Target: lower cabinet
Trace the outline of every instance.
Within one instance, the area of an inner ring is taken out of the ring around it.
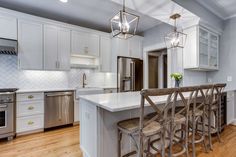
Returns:
[[[44,126],[44,115],[35,115],[31,116],[21,117],[17,118],[17,133],[20,133],[33,131],[38,129],[42,129]]]
[[[19,93],[21,94],[17,94],[17,98],[16,117],[16,129],[17,135],[25,134],[37,131],[39,131],[43,130],[44,126],[44,96],[43,98],[44,93]]]
[[[80,121],[79,108],[79,100],[75,100],[74,107],[74,122],[77,123]]]

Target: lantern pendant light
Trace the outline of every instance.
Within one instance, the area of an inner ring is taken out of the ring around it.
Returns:
[[[136,15],[131,13],[126,12],[125,7],[125,0],[123,0],[123,9],[121,10],[110,20],[112,33],[113,37],[117,37],[123,39],[127,39],[134,36],[136,33],[136,32],[138,25],[139,20],[139,16]]]
[[[173,19],[174,21],[174,31],[166,35],[165,38],[166,47],[169,48],[175,48],[179,47],[180,48],[184,48],[187,37],[187,34],[184,33],[180,31],[178,31],[177,26],[177,22],[176,24],[177,19],[178,19],[182,16],[179,14],[175,14],[169,17],[171,18],[169,19]]]

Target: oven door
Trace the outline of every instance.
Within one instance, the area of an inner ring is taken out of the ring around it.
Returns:
[[[9,133],[14,131],[14,125],[13,120],[14,116],[13,103],[3,103],[5,104],[0,104],[0,135],[3,134]]]

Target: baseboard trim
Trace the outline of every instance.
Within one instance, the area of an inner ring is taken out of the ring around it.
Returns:
[[[232,120],[227,124],[235,125],[236,127],[236,119],[234,119]]]

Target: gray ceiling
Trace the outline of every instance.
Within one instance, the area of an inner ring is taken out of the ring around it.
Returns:
[[[223,19],[227,19],[232,17],[235,16],[236,16],[236,0],[195,0],[198,2],[206,8],[211,11],[219,17]]]
[[[68,3],[62,3],[58,0],[0,0],[0,6],[3,7],[23,12],[52,19],[73,24],[81,26],[99,30],[107,32],[111,32],[110,27],[109,19],[117,13],[121,9],[120,5],[109,0],[68,0]],[[159,20],[150,17],[136,12],[132,10],[128,10],[140,16],[140,21],[138,30],[139,34],[161,23]]]

